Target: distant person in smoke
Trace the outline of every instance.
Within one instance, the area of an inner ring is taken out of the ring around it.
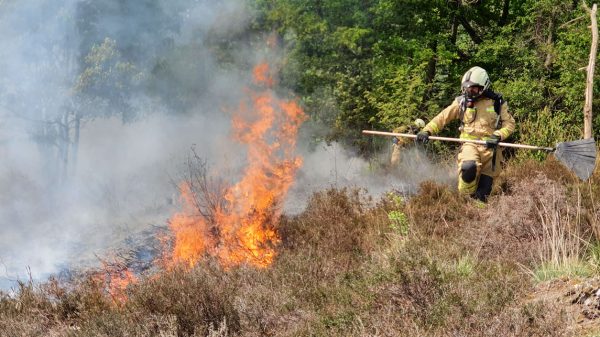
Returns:
[[[460,139],[486,140],[486,145],[480,145],[472,143],[463,143],[458,158],[458,191],[485,202],[492,191],[493,181],[499,174],[501,169],[499,164],[502,160],[502,149],[498,147],[498,142],[508,139],[515,129],[515,121],[508,111],[508,106],[501,95],[492,91],[491,84],[488,74],[483,68],[477,66],[468,70],[461,79],[461,94],[454,101],[427,124],[417,135],[417,142],[428,143],[430,135],[438,133],[451,121],[456,119],[460,120]]]
[[[413,140],[409,138],[399,137],[392,137],[392,150],[390,164],[392,168],[398,167],[401,157],[401,153],[405,146]],[[425,122],[421,119],[417,119],[410,125],[404,125],[397,128],[392,131],[395,133],[401,133],[416,134],[425,126]]]

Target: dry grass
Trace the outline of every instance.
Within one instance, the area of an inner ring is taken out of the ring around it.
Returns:
[[[359,190],[325,190],[314,195],[303,213],[293,217],[283,217],[278,226],[282,240],[275,263],[265,270],[243,266],[226,270],[208,259],[190,271],[179,268],[145,277],[127,289],[127,301],[119,305],[106,292],[103,284],[87,273],[69,282],[52,280],[42,285],[24,284],[11,296],[0,297],[0,336],[351,336],[570,336],[573,330],[571,318],[555,303],[526,300],[536,283],[521,265],[532,271],[545,263],[568,264],[575,258],[586,260],[587,244],[597,240],[599,189],[594,185],[580,184],[562,173],[561,168],[550,162],[545,164],[526,163],[520,168],[509,168],[501,183],[502,188],[483,209],[447,187],[428,182],[421,185],[419,194],[407,200],[391,195],[375,203]],[[400,231],[395,221],[407,227]]]
[[[413,220],[420,233],[427,236],[434,235],[438,235],[443,236],[455,230],[459,230],[466,224],[465,220],[472,221],[478,219],[478,214],[468,197],[459,194],[454,191],[449,190],[447,186],[441,185],[429,181],[421,184],[419,193],[408,202],[406,210]]]

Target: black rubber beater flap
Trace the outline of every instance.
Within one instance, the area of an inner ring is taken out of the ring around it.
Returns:
[[[557,144],[554,154],[557,159],[578,176],[581,180],[588,180],[594,171],[596,163],[596,146],[594,138],[580,140],[560,143]]]

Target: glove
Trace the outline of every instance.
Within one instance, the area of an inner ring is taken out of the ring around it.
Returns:
[[[486,140],[486,147],[489,149],[493,149],[497,147],[499,142],[500,142],[500,136],[494,134],[492,135],[491,135],[489,139]]]
[[[416,141],[422,143],[422,144],[426,144],[429,142],[429,138],[430,134],[428,131],[422,131],[417,134]]]
[[[392,137],[392,142],[393,144],[397,144],[399,143],[399,139],[396,137]]]

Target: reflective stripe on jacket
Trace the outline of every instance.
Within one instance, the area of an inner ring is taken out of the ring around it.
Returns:
[[[466,139],[479,139],[483,140],[489,137],[493,134],[499,135],[502,141],[507,138],[515,131],[515,123],[514,118],[508,113],[508,107],[506,102],[502,105],[500,115],[501,129],[495,130],[497,115],[494,109],[494,100],[487,98],[481,98],[475,102],[474,108],[467,108],[464,114],[461,138]],[[444,109],[425,126],[424,130],[429,132],[435,134],[442,130],[448,123],[460,117],[460,109],[459,100],[455,99],[452,104]]]

